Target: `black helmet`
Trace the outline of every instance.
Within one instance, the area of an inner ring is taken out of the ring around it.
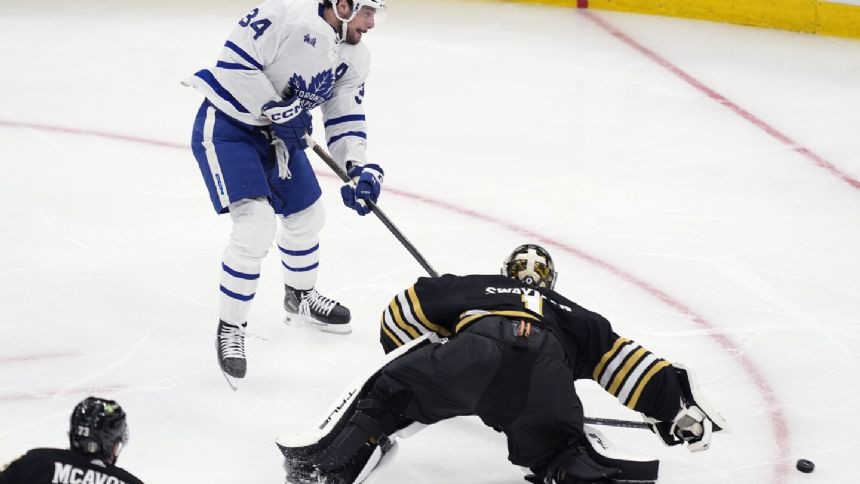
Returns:
[[[526,244],[518,247],[506,258],[503,264],[501,273],[506,276],[520,281],[531,286],[552,289],[555,284],[557,274],[554,269],[554,264],[550,255],[545,249],[535,244]]]
[[[128,431],[126,421],[126,414],[117,402],[94,397],[88,397],[77,405],[71,414],[69,435],[71,448],[85,454],[97,457],[109,463],[114,463],[122,449],[128,440]]]

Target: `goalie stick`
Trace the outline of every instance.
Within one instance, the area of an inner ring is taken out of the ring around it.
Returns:
[[[645,422],[641,422],[618,419],[599,418],[591,417],[584,417],[584,423],[588,424],[597,425],[639,429],[651,430],[650,425]]]
[[[366,201],[371,210],[395,237],[409,252],[431,277],[439,277],[438,273],[415,247],[402,233],[376,204],[371,201]],[[344,169],[337,164],[328,152],[323,148],[309,135],[305,135],[304,139],[308,145],[329,167],[344,183],[352,182]],[[648,423],[625,420],[585,417],[585,423],[626,428],[633,428],[650,430]]]

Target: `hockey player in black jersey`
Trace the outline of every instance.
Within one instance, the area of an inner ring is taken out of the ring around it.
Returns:
[[[349,391],[313,435],[280,438],[278,444],[286,458],[287,482],[302,483],[352,484],[361,482],[397,442],[393,440],[421,424],[428,425],[454,416],[477,415],[487,425],[506,434],[510,462],[533,470],[527,480],[547,484],[656,482],[658,461],[626,459],[607,453],[605,442],[584,424],[583,407],[575,391],[574,379],[593,379],[626,406],[640,413],[667,445],[685,444],[690,451],[707,450],[713,432],[725,429],[727,424],[703,399],[689,370],[663,359],[634,342],[616,334],[605,317],[581,307],[552,290],[557,276],[550,255],[540,246],[526,245],[516,248],[503,264],[502,275],[446,275],[436,278],[421,278],[412,286],[394,297],[381,316],[381,346],[395,357],[354,390]],[[425,342],[433,336],[438,342]]]
[[[126,415],[121,406],[114,401],[92,397],[88,397],[77,405],[72,412],[69,431],[70,449],[39,448],[31,450],[24,455],[8,464],[0,473],[0,484],[71,484],[88,483],[111,484],[143,484],[138,478],[114,464],[128,439]]]

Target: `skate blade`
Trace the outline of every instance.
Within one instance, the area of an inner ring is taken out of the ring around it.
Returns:
[[[231,389],[234,392],[238,390],[238,385],[235,383],[239,380],[232,377],[222,370],[222,374],[224,377],[228,385]]]
[[[331,324],[323,323],[311,317],[305,317],[288,313],[284,316],[284,323],[290,326],[311,328],[320,331],[335,334],[349,334],[352,332],[352,328],[350,324]]]

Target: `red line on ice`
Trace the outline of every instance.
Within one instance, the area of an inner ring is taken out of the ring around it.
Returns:
[[[707,334],[736,360],[751,379],[761,394],[766,404],[777,445],[778,456],[773,483],[781,483],[786,480],[789,470],[790,438],[787,420],[777,396],[764,375],[753,362],[730,337],[690,308],[658,288],[630,273],[570,245],[543,235],[494,216],[423,195],[386,186],[385,191],[409,199],[501,227],[505,229],[522,235],[528,239],[560,249],[616,276],[636,286],[677,311],[691,318],[696,325],[706,330]],[[189,149],[188,145],[115,134],[99,131],[10,122],[0,120],[0,126],[16,127],[81,135],[89,135],[144,144],[173,148]],[[332,173],[317,173],[327,178],[336,178]],[[0,401],[9,400],[10,396],[0,396]]]
[[[0,402],[14,402],[38,400],[54,398],[58,396],[62,397],[75,395],[84,396],[103,396],[111,394],[126,388],[121,385],[104,385],[104,386],[77,388],[68,390],[58,395],[56,391],[45,391],[29,393],[0,394]]]
[[[778,484],[787,480],[790,468],[791,439],[786,417],[776,393],[763,374],[749,357],[745,355],[733,341],[714,326],[689,308],[652,286],[609,265],[605,269],[640,287],[670,306],[692,318],[695,324],[707,330],[709,335],[725,350],[732,354],[760,391],[766,403],[777,446],[777,457],[773,482]],[[587,11],[580,13],[613,36],[683,80],[696,89],[727,108],[750,123],[820,167],[846,182],[855,189],[860,189],[860,181],[843,172],[814,152],[796,142],[780,131],[735,103],[634,39],[595,14]],[[595,265],[604,265],[602,261],[594,260]],[[583,253],[582,257],[588,260],[591,257]]]
[[[189,146],[183,144],[167,142],[139,137],[87,129],[47,125],[33,123],[15,122],[0,120],[0,126],[5,126],[19,128],[28,128],[43,131],[57,132],[70,134],[94,136],[114,140],[119,140],[148,145],[152,145],[173,148],[186,148]]]
[[[67,358],[77,356],[75,353],[44,353],[42,354],[34,354],[15,356],[8,356],[0,357],[0,364],[24,362],[52,359]]]
[[[666,69],[712,99],[729,109],[733,112],[813,163],[817,166],[824,169],[856,189],[860,189],[860,181],[841,170],[810,149],[798,143],[777,129],[719,93],[672,63],[638,42],[590,11],[582,11],[581,14],[624,43]]]

